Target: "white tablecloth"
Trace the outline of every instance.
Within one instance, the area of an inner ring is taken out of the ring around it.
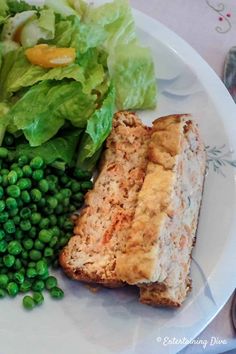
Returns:
[[[130,0],[131,5],[161,22],[179,35],[189,43],[208,63],[216,72],[222,78],[223,68],[225,57],[229,49],[236,44],[236,0],[151,0]],[[181,351],[181,354],[193,354],[210,353],[217,354],[232,350],[232,354],[236,354],[236,339],[235,332],[232,325],[230,313],[232,296],[225,306],[208,327],[197,337],[202,340],[206,340],[208,344],[205,348],[199,345],[191,345]],[[213,340],[224,340],[226,344],[209,345]]]

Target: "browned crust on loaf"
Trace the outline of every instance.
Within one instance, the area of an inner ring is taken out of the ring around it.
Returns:
[[[160,287],[160,283],[153,283],[153,284],[142,286],[140,286],[140,296],[139,301],[144,304],[157,307],[162,307],[179,308],[182,304],[182,302],[175,301],[168,296],[168,288],[163,286],[164,287]],[[192,281],[189,277],[186,284],[187,292],[188,293],[191,291],[192,287]]]

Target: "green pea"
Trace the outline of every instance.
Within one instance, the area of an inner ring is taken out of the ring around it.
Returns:
[[[26,177],[31,177],[33,172],[30,166],[28,165],[26,165],[22,167],[23,175]]]
[[[17,284],[18,283],[12,282],[10,282],[7,286],[7,291],[10,297],[14,297],[18,294],[19,290],[19,288]]]
[[[20,223],[20,227],[22,231],[29,231],[31,228],[31,224],[29,220],[22,220]]]
[[[49,217],[49,221],[51,226],[56,226],[57,224],[57,219],[55,215],[50,215]]]
[[[17,258],[15,261],[14,265],[14,269],[19,271],[22,267],[22,263],[20,259]]]
[[[48,271],[48,267],[47,263],[43,260],[39,260],[36,264],[36,270],[38,275],[43,275],[47,273]]]
[[[2,186],[0,186],[0,200],[4,195],[4,190]]]
[[[44,256],[47,257],[52,257],[54,254],[54,252],[52,248],[50,247],[46,247],[44,251]]]
[[[32,227],[29,231],[29,233],[28,233],[31,238],[36,238],[37,234],[37,230],[36,227]]]
[[[62,203],[64,207],[68,207],[70,204],[70,198],[65,198]]]
[[[17,171],[12,170],[7,176],[8,180],[8,183],[11,185],[13,185],[17,182],[18,176],[16,172]]]
[[[72,181],[71,185],[71,189],[73,193],[76,193],[80,191],[81,189],[81,184],[75,181]]]
[[[62,237],[59,242],[60,247],[64,247],[68,242],[68,241],[67,237]]]
[[[64,189],[62,189],[61,192],[64,198],[68,198],[71,197],[72,193],[72,191],[70,189],[66,188]]]
[[[5,176],[2,176],[2,185],[3,187],[7,187],[8,186],[8,182],[7,175],[3,175]]]
[[[26,272],[27,277],[29,278],[33,278],[37,276],[37,273],[35,268],[28,268]]]
[[[24,282],[24,275],[22,273],[16,272],[14,275],[13,279],[14,279],[17,284],[23,284]]]
[[[17,255],[19,255],[22,251],[22,247],[20,243],[18,242],[20,241],[11,241],[8,245],[8,249],[7,247],[9,254],[16,256]]]
[[[35,225],[40,223],[38,222],[40,222],[42,218],[40,213],[35,212],[33,213],[32,214],[30,218],[32,224]]]
[[[17,166],[13,168],[12,168],[17,174],[18,178],[19,178],[23,177],[23,173],[22,169],[18,166]]]
[[[5,238],[5,234],[4,230],[0,230],[0,241],[4,239]]]
[[[17,215],[18,215],[19,211],[19,209],[17,208],[15,209],[13,209],[9,210],[9,216],[13,218]]]
[[[21,258],[24,260],[27,260],[28,258],[28,252],[25,250],[23,250],[21,254]]]
[[[44,302],[44,298],[42,294],[39,292],[34,292],[33,294],[33,298],[34,302],[38,305],[40,305]]]
[[[10,171],[8,171],[10,170],[6,168],[2,168],[1,172],[2,176],[7,176]]]
[[[16,209],[17,207],[17,202],[15,198],[9,197],[6,199],[6,207],[9,209]]]
[[[21,198],[23,202],[27,204],[30,203],[31,199],[30,195],[28,191],[25,190],[21,192]]]
[[[46,199],[45,198],[41,198],[38,203],[38,205],[40,208],[44,208],[46,205]]]
[[[27,280],[23,280],[25,281],[20,285],[20,291],[24,293],[29,291],[30,290],[32,285],[31,281]]]
[[[64,199],[64,197],[62,193],[59,192],[55,194],[55,197],[59,203],[63,201]]]
[[[41,179],[38,184],[38,186],[39,190],[43,193],[47,193],[49,189],[49,185],[47,180],[45,179]]]
[[[58,204],[58,200],[56,198],[52,197],[48,197],[47,200],[47,204],[49,208],[54,209],[56,208]]]
[[[37,212],[38,208],[36,204],[32,204],[31,203],[30,208],[32,212]]]
[[[51,297],[57,299],[62,299],[64,297],[64,293],[63,290],[57,287],[55,287],[51,289],[50,292]]]
[[[23,231],[17,228],[16,230],[15,237],[17,240],[21,240],[24,236]]]
[[[24,155],[21,155],[18,159],[18,164],[21,168],[22,167],[27,164],[29,160],[28,156]]]
[[[47,207],[46,206],[44,210],[46,215],[49,216],[54,214],[56,212],[52,209]]]
[[[0,212],[3,212],[6,206],[6,205],[4,200],[0,200]]]
[[[58,216],[59,215],[63,213],[63,206],[64,205],[60,204],[56,207],[55,212]]]
[[[5,159],[8,157],[8,149],[3,147],[0,147],[0,158]]]
[[[38,189],[34,188],[35,189],[32,189],[30,194],[33,201],[36,202],[40,201],[41,197],[42,199],[42,194]]]
[[[20,178],[17,183],[18,188],[22,191],[25,190],[30,189],[32,187],[32,183],[30,179],[28,178]]]
[[[31,250],[33,248],[34,244],[33,240],[29,238],[25,239],[22,241],[23,246],[25,250]]]
[[[48,228],[50,222],[48,218],[45,218],[41,219],[41,220],[39,224],[40,229],[44,229]]]
[[[49,243],[52,237],[52,232],[44,229],[39,232],[39,236],[38,237],[41,242],[45,243]]]
[[[60,228],[58,226],[54,226],[51,230],[54,236],[55,236],[59,237],[61,232]]]
[[[4,231],[5,230],[8,234],[12,234],[15,233],[16,230],[15,225],[13,221],[14,220],[9,220],[7,221],[3,224]]]
[[[5,290],[4,290],[0,288],[0,297],[1,299],[5,297],[6,295],[6,294]]]
[[[12,255],[8,254],[9,255],[5,255],[3,258],[3,261],[4,265],[8,268],[10,268],[14,265],[15,259],[16,258]]]
[[[7,275],[5,274],[1,274],[0,277],[0,288],[4,288],[5,289],[9,281],[9,279]]]
[[[20,221],[20,217],[21,216],[17,215],[13,217],[13,221],[15,225],[19,225]]]
[[[20,196],[20,190],[19,186],[15,185],[10,185],[12,186],[8,186],[7,189],[7,193],[10,197],[17,198]]]
[[[40,280],[36,280],[33,284],[32,286],[32,290],[38,292],[40,292],[44,290],[45,286],[44,281]]]
[[[74,171],[74,176],[79,180],[83,180],[90,179],[92,176],[90,172],[82,170],[78,168],[77,167]]]
[[[41,169],[37,170],[35,170],[32,175],[32,177],[35,181],[39,181],[43,179],[44,175],[44,171]]]
[[[50,276],[46,279],[45,283],[46,289],[50,290],[55,287],[57,287],[58,283],[56,278],[54,276]]]
[[[34,248],[38,250],[43,250],[45,247],[45,243],[41,242],[40,240],[36,239],[34,243]]]
[[[30,259],[34,261],[37,261],[41,259],[42,257],[42,253],[38,250],[32,249],[31,251],[30,249],[29,255]]]
[[[83,202],[84,198],[84,197],[83,193],[79,193],[81,192],[77,193],[71,197],[73,198],[71,199],[78,201],[79,202]]]
[[[34,300],[31,296],[27,295],[25,296],[24,297],[22,301],[23,305],[23,307],[27,310],[33,310],[35,306],[36,305]]]
[[[38,157],[33,158],[30,163],[31,168],[35,170],[40,169],[44,166],[44,161],[41,157],[37,156]]]
[[[24,208],[20,211],[20,216],[22,219],[26,219],[30,218],[30,217],[32,213],[30,209],[26,207]]]

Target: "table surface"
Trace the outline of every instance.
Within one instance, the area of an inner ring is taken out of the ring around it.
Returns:
[[[161,22],[188,42],[208,63],[221,78],[226,54],[232,46],[236,46],[236,11],[235,0],[147,0],[130,0],[131,5],[135,8],[145,13]],[[236,333],[232,325],[230,312],[232,299],[232,296],[220,312],[204,331],[199,335],[199,339],[207,341],[207,345],[205,349],[201,346],[197,345],[191,345],[182,350],[180,354],[194,354],[209,353],[218,354],[231,350],[230,353],[236,354]],[[210,345],[211,339],[215,337],[226,340],[226,344],[214,346]]]

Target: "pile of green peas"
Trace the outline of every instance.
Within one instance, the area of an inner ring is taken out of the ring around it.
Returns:
[[[70,217],[75,212],[82,206],[85,192],[93,186],[90,173],[79,169],[62,171],[47,165],[41,157],[37,156],[32,159],[25,155],[12,159],[9,148],[0,146],[0,299],[6,296],[15,297],[18,293],[32,293],[23,297],[23,306],[27,309],[32,309],[36,306],[42,304],[44,300],[43,291],[47,290],[52,298],[58,299],[63,298],[64,293],[58,286],[56,278],[50,274],[51,267],[58,268],[58,253],[67,243],[72,234],[73,222]]]

